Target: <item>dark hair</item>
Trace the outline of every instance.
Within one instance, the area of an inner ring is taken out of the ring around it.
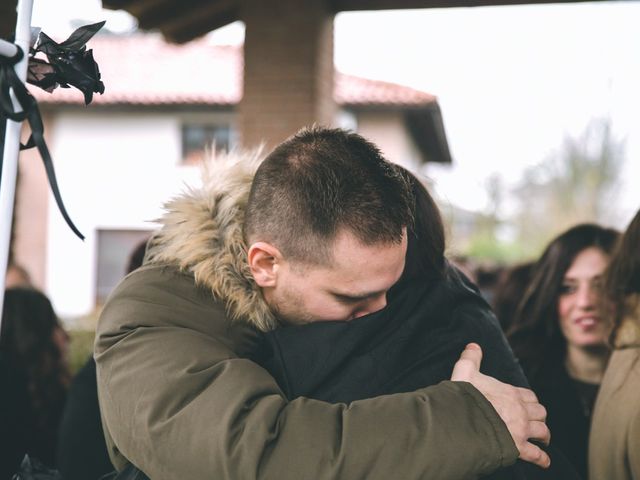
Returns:
[[[406,260],[402,280],[410,280],[427,276],[433,279],[443,276],[445,261],[444,253],[445,249],[445,239],[444,228],[440,212],[435,202],[421,181],[413,174],[404,168],[396,165],[395,166],[404,177],[409,185],[414,199],[413,223],[408,229],[408,238]]]
[[[623,317],[627,314],[625,302],[629,295],[640,292],[640,210],[638,210],[617,245],[613,254],[605,275],[604,286],[605,295],[611,301],[614,331],[613,336]]]
[[[277,247],[289,258],[314,264],[331,262],[330,254],[332,243],[339,231],[345,228],[366,245],[381,243],[400,243],[403,229],[412,223],[412,196],[406,180],[392,164],[385,160],[377,147],[359,135],[342,130],[314,127],[301,131],[281,144],[267,156],[256,172],[248,201],[243,233],[247,242],[266,241]]]
[[[128,263],[126,269],[126,274],[130,273],[135,270],[142,266],[146,252],[148,240],[147,238],[139,243],[131,253],[128,259]]]
[[[60,350],[53,337],[56,328],[62,328],[50,302],[45,295],[33,289],[21,288],[12,288],[5,291],[2,325],[0,333],[0,350],[2,357],[14,371],[26,379],[35,418],[35,424],[44,429],[56,428],[66,396],[67,387],[70,381],[70,373]]]
[[[543,359],[552,357],[561,362],[566,353],[566,340],[560,328],[557,310],[558,300],[560,295],[565,274],[578,254],[587,248],[596,247],[608,254],[612,251],[619,234],[615,230],[592,224],[581,224],[570,229],[551,241],[533,268],[531,279],[516,313],[514,323],[509,333],[509,339],[514,352],[522,363],[526,373],[535,374],[540,367]]]
[[[501,326],[504,331],[508,331],[513,322],[519,304],[526,290],[531,278],[531,273],[534,266],[534,262],[527,262],[512,266],[502,271],[495,287],[495,293],[492,300],[492,306]]]
[[[7,267],[6,277],[6,281],[5,288],[18,287],[30,287],[32,283],[31,277],[26,269],[21,265],[11,262]],[[12,273],[16,278],[10,279]],[[13,280],[13,284],[9,284],[9,280]]]

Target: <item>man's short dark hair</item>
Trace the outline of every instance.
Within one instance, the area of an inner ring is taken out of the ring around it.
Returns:
[[[410,187],[404,176],[386,160],[376,146],[359,135],[344,130],[313,127],[301,131],[281,144],[267,156],[256,172],[248,201],[244,229],[246,242],[266,241],[277,247],[287,258],[314,264],[324,264],[331,261],[331,248],[337,234],[345,229],[366,245],[401,242],[404,228],[412,223],[413,202]]]

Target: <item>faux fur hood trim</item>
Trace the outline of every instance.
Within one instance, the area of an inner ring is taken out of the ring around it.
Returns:
[[[150,241],[144,264],[177,265],[181,270],[193,274],[197,285],[208,288],[216,298],[224,303],[227,313],[232,320],[246,321],[262,331],[274,329],[277,322],[263,299],[262,294],[251,275],[247,261],[243,230],[245,210],[254,174],[264,158],[260,149],[252,152],[233,152],[223,155],[217,154],[206,161],[202,173],[202,186],[198,188],[189,187],[184,193],[164,204],[165,213],[158,221],[162,226]]]

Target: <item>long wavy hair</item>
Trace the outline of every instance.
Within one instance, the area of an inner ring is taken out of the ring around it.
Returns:
[[[44,294],[32,289],[15,288],[6,290],[5,294],[2,323],[0,334],[0,352],[3,358],[14,371],[25,379],[34,414],[35,423],[40,428],[49,428],[57,423],[66,395],[66,391],[71,378],[68,366],[54,337],[56,330],[62,328],[50,302]]]
[[[535,376],[545,359],[562,362],[566,354],[567,343],[559,325],[558,310],[558,302],[565,274],[579,253],[588,248],[595,247],[607,254],[611,253],[619,236],[618,231],[593,224],[580,224],[568,230],[552,240],[534,266],[529,284],[517,309],[514,322],[508,333],[508,337],[515,354],[521,362],[527,376]]]
[[[605,274],[604,285],[604,290],[612,310],[611,314],[613,322],[612,339],[614,338],[618,327],[629,310],[637,307],[626,302],[630,295],[640,293],[640,210],[638,210],[617,245]]]

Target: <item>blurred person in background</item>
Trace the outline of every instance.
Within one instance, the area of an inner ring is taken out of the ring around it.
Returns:
[[[96,366],[95,361],[91,355],[82,368],[78,371],[71,385],[59,430],[59,445],[57,459],[58,468],[65,480],[95,480],[112,471],[113,467],[109,458],[100,416],[97,389]],[[131,253],[128,260],[125,274],[131,273],[142,265],[146,249],[147,240],[143,240]]]
[[[508,267],[502,271],[495,287],[493,296],[492,307],[499,321],[503,331],[507,332],[512,324],[518,307],[523,297],[529,283],[534,262],[527,262]]]
[[[55,466],[55,457],[57,446],[57,433],[64,406],[70,378],[67,356],[68,336],[62,327],[47,297],[36,290],[18,288],[6,290],[5,295],[0,342],[0,480],[10,479],[17,470],[25,454],[37,459],[49,466]]]
[[[589,449],[589,473],[591,479],[640,480],[640,209],[630,224],[617,247],[605,276],[604,287],[612,311],[613,329],[611,336],[613,351],[603,379],[594,410]]]
[[[25,268],[18,264],[11,262],[7,268],[5,280],[5,288],[12,288],[19,287],[28,288],[32,286],[31,278],[29,274]]]
[[[619,235],[616,231],[591,224],[583,224],[574,227],[552,240],[533,268],[531,280],[517,313],[509,337],[511,345],[540,401],[548,409],[547,423],[551,431],[552,443],[563,452],[574,465],[580,475],[586,478],[588,438],[592,409],[606,366],[610,351],[607,345],[608,322],[602,316],[600,310],[602,276],[609,262],[609,256]]]
[[[449,262],[465,275],[469,280],[475,284],[477,281],[476,273],[477,269],[477,265],[472,259],[465,255],[453,255],[448,258]]]
[[[148,239],[145,239],[138,244],[130,254],[128,260],[125,275],[130,273],[142,266],[146,252]]]
[[[493,265],[489,266],[485,265],[476,269],[475,276],[476,280],[475,282],[482,296],[489,304],[493,304],[494,297],[496,293],[496,289],[501,275],[504,270],[504,266],[500,265]]]

